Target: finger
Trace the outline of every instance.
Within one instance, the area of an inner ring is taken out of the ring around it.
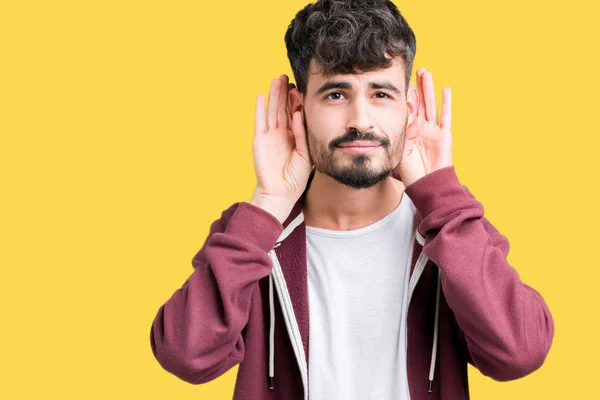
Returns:
[[[290,131],[292,127],[292,114],[286,111],[287,125],[287,127]],[[288,93],[292,91],[296,86],[292,83],[288,83]],[[287,106],[286,107],[287,109]]]
[[[444,129],[451,130],[451,113],[452,111],[451,106],[452,98],[451,91],[450,87],[444,87],[442,94],[442,101],[440,123],[440,127]]]
[[[266,118],[265,101],[265,97],[262,93],[257,96],[256,102],[255,123],[255,134],[264,134],[268,129]]]
[[[286,110],[287,106],[287,102],[288,86],[289,78],[285,75],[281,75],[280,78],[281,81],[280,86],[280,91],[278,103],[277,127],[284,127],[287,122],[287,112]]]
[[[425,118],[425,101],[423,93],[423,89],[422,80],[423,74],[426,70],[423,68],[419,68],[417,71],[417,92],[419,100],[418,111],[417,117]]]
[[[433,122],[437,124],[437,104],[435,96],[433,81],[431,73],[427,70],[423,75],[423,88],[425,99],[425,109],[426,117],[428,121]]]
[[[310,159],[309,154],[307,142],[306,133],[301,111],[297,111],[293,114],[292,121],[292,130],[294,134],[296,145],[297,150],[300,155],[306,159]]]
[[[280,88],[281,80],[278,78],[273,80],[271,86],[269,96],[269,100],[267,116],[268,130],[277,128],[277,110],[278,102],[280,94]]]

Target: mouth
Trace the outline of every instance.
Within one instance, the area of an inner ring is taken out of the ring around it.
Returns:
[[[338,147],[346,151],[355,152],[367,152],[376,149],[382,145],[376,142],[360,141],[350,142],[339,145]]]

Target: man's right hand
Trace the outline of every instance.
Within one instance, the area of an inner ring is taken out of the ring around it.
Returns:
[[[286,220],[294,205],[305,189],[312,169],[312,163],[309,154],[304,124],[301,111],[296,111],[290,119],[287,105],[288,99],[288,90],[296,90],[293,84],[289,84],[289,80],[286,75],[282,75],[273,81],[270,88],[268,109],[265,111],[265,95],[258,95],[256,103],[255,132],[253,144],[254,166],[257,179],[257,186],[254,192],[250,203],[264,209],[276,217],[282,223]]]

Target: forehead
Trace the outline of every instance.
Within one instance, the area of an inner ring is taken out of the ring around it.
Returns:
[[[367,87],[370,81],[377,80],[386,80],[392,82],[401,90],[405,89],[405,72],[404,63],[401,57],[396,57],[392,59],[392,64],[387,68],[365,72],[346,74],[339,74],[325,75],[320,64],[317,64],[314,58],[310,60],[307,87],[307,92],[313,92],[326,82],[334,80],[342,80],[351,82],[355,85]]]

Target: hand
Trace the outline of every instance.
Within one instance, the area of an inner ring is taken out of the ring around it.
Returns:
[[[306,134],[301,111],[296,111],[293,116],[289,115],[287,104],[288,91],[296,89],[286,75],[282,75],[273,81],[270,88],[268,109],[265,111],[265,95],[258,95],[256,103],[255,132],[253,144],[254,166],[257,179],[257,185],[250,203],[259,206],[274,215],[283,223],[296,202],[305,190],[312,167],[307,144]]]
[[[393,173],[395,177],[399,177],[406,187],[422,177],[436,170],[452,165],[451,107],[451,91],[449,87],[444,88],[442,94],[442,103],[440,120],[438,126],[437,106],[431,73],[422,68],[417,71],[417,77],[419,101],[417,116],[406,129],[405,146],[402,160]]]

